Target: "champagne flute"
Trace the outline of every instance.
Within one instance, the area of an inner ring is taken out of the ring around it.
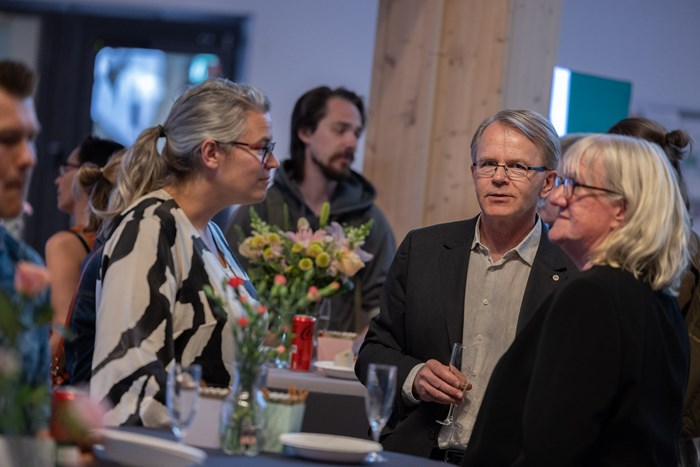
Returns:
[[[678,467],[696,467],[700,466],[700,452],[697,447],[700,443],[700,438],[689,439],[683,438],[678,441]]]
[[[166,388],[166,404],[170,420],[172,430],[179,443],[182,442],[187,430],[193,421],[198,405],[200,392],[201,370],[201,366],[195,363],[189,367],[184,367],[179,363],[174,363],[168,372]]]
[[[372,434],[373,440],[378,443],[381,431],[387,422],[392,411],[396,389],[396,379],[397,367],[392,365],[370,364],[368,368],[368,373],[366,385],[367,390],[365,400],[366,411]],[[374,452],[369,455],[367,462],[379,462],[385,460],[378,452]]]
[[[464,374],[463,361],[465,354],[466,347],[458,343],[454,343],[449,366],[450,367],[450,371]],[[436,420],[436,422],[444,426],[454,426],[456,422],[455,421],[454,413],[459,404],[451,404],[447,416],[444,420]]]
[[[331,316],[331,304],[330,299],[324,297],[319,303],[317,307],[316,334],[318,336],[322,336],[327,333],[329,328]]]

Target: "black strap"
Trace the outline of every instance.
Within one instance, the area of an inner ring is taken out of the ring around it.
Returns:
[[[75,235],[79,240],[85,249],[86,253],[90,253],[91,249],[87,241],[84,236],[80,233],[76,231],[72,230],[67,230],[67,232],[69,232]]]

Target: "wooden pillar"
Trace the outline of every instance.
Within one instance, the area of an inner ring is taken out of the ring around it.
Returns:
[[[482,120],[503,108],[526,108],[547,115],[552,71],[556,55],[561,0],[379,0],[379,9],[363,173],[375,184],[379,192],[378,203],[387,216],[399,242],[411,228],[470,217],[479,212],[470,173],[470,143],[472,135]]]

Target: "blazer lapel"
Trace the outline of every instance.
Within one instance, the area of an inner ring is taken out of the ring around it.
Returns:
[[[551,243],[548,239],[546,228],[543,224],[542,234],[537,252],[523,297],[517,327],[517,333],[521,330],[547,299],[562,285],[569,275],[577,271],[574,264],[559,247]]]
[[[452,238],[446,239],[440,252],[440,280],[444,287],[442,301],[450,350],[454,343],[461,343],[463,335],[464,304],[467,272],[469,260],[470,248],[473,241],[476,219],[472,219],[466,222],[466,229],[455,230],[456,235]]]

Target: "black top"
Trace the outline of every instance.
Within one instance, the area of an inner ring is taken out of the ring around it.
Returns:
[[[569,280],[562,289],[541,307],[496,366],[484,398],[466,454],[463,466],[474,466],[672,466],[676,465],[676,446],[680,430],[682,402],[688,374],[688,341],[682,317],[673,297],[653,290],[628,272],[608,267],[594,267]]]

